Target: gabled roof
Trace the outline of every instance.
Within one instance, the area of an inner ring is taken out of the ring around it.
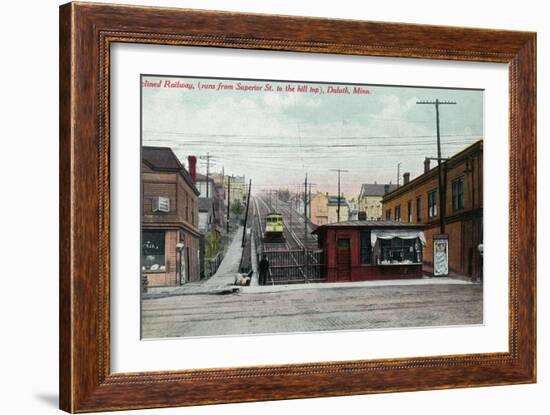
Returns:
[[[165,147],[142,146],[142,150],[141,154],[142,158],[142,162],[149,166],[152,170],[162,172],[173,172],[180,173],[186,182],[197,195],[199,194],[190,175],[181,163],[171,148]]]
[[[149,165],[152,169],[157,170],[163,170],[178,171],[184,168],[176,156],[173,152],[171,148],[167,147],[158,147],[142,146],[142,160]]]
[[[206,175],[204,175],[200,173],[196,173],[196,181],[206,182]],[[209,175],[208,180],[208,181],[214,183],[214,180],[211,175],[210,177]]]
[[[396,189],[398,185],[394,184],[373,184],[362,184],[360,196],[383,196],[388,193]]]
[[[337,206],[338,204],[338,196],[328,196],[328,205],[331,206]],[[344,196],[340,196],[340,206],[347,206],[347,204],[346,200]]]

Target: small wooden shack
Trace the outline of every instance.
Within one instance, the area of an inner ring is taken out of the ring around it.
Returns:
[[[319,247],[323,252],[323,261],[325,281],[330,282],[355,281],[389,279],[422,278],[422,257],[425,240],[422,224],[360,220],[327,224],[318,227],[313,233],[317,234]]]

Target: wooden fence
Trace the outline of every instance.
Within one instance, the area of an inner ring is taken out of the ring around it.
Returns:
[[[300,283],[323,282],[324,278],[322,259],[322,251],[318,250],[288,249],[283,250],[264,250],[263,252],[269,262],[269,274],[267,278],[266,284],[289,284]]]

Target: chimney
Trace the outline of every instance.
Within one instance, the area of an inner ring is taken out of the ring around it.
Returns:
[[[427,173],[430,169],[430,160],[429,158],[425,158],[424,165],[424,173]]]
[[[196,163],[197,161],[196,156],[188,156],[188,161],[189,173],[194,184],[196,181]]]
[[[405,172],[403,175],[403,184],[405,185],[409,183],[410,179],[410,172]]]

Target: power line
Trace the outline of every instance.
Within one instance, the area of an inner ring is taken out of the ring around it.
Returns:
[[[201,133],[168,132],[148,130],[144,130],[143,134],[160,135],[174,135],[186,137],[205,138],[219,138],[225,140],[229,138],[250,139],[269,140],[285,138],[291,140],[296,140],[300,138],[304,140],[335,139],[348,139],[352,140],[359,139],[384,139],[407,138],[433,138],[433,134],[398,135],[372,135],[350,136],[344,136],[340,135],[336,136],[321,136],[317,135],[313,136],[303,136],[300,132],[298,136],[286,135],[257,135],[235,134]],[[441,136],[445,137],[476,136],[481,134],[475,134],[449,133]]]
[[[255,143],[242,144],[220,143],[208,143],[194,144],[190,143],[180,144],[173,143],[171,147],[175,149],[181,149],[186,148],[189,152],[192,147],[221,146],[219,154],[219,157],[242,154],[243,148],[258,154],[263,154],[267,157],[272,158],[287,158],[284,153],[295,154],[297,148],[304,150],[313,150],[314,152],[299,156],[301,157],[324,156],[340,151],[346,152],[350,149],[358,149],[381,150],[389,148],[406,151],[410,148],[418,149],[422,147],[429,147],[433,145],[433,142],[414,142],[410,143],[398,143],[376,144],[338,144],[298,146],[288,145],[289,146],[275,145],[272,146],[256,144],[260,147],[253,147]],[[456,147],[468,145],[476,140],[462,140],[460,141],[452,141],[445,143],[445,147]],[[273,149],[276,149],[276,155],[273,154]]]

